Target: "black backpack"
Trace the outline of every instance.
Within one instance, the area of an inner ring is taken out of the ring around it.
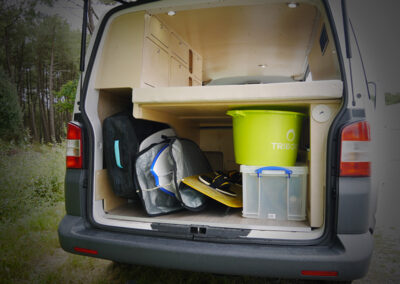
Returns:
[[[105,119],[103,123],[103,133],[104,153],[105,165],[107,169],[108,175],[110,181],[114,192],[117,196],[125,198],[136,198],[135,185],[137,184],[134,179],[134,167],[137,153],[138,153],[140,144],[149,136],[165,129],[170,129],[169,125],[163,123],[141,119],[136,119],[128,112],[120,112]]]

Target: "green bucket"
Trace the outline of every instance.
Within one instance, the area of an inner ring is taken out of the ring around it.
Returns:
[[[233,117],[233,132],[235,157],[236,163],[245,165],[266,166],[294,166],[296,161],[298,145],[301,132],[302,119],[305,115],[301,113],[288,111],[264,110],[230,110],[226,113]]]

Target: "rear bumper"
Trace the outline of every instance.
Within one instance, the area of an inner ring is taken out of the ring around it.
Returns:
[[[100,230],[91,227],[80,217],[66,215],[61,222],[58,230],[60,244],[65,251],[78,254],[89,255],[75,251],[75,247],[98,251],[96,255],[90,256],[126,263],[130,263],[194,271],[199,271],[235,275],[249,275],[288,278],[299,278],[339,280],[350,280],[363,277],[367,272],[372,252],[373,242],[372,237],[369,233],[356,235],[339,235],[333,245],[328,247],[282,246],[254,245],[214,243],[199,241],[153,237]],[[303,270],[338,271],[338,276],[334,277],[330,276],[320,277],[301,275]]]

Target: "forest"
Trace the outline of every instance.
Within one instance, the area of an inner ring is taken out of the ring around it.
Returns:
[[[38,5],[54,5],[54,0],[9,0],[0,2],[0,137],[3,141],[51,143],[57,143],[61,142],[66,132],[66,124],[71,118],[79,76],[79,67],[81,32],[77,30],[72,30],[66,20],[58,15],[47,15],[39,11]],[[92,8],[89,14],[88,26],[89,36],[93,31],[93,16],[97,17]],[[83,7],[83,2],[78,1],[77,6]]]

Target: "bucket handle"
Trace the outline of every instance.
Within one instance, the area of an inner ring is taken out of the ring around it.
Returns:
[[[237,116],[235,117],[245,117],[246,115],[246,113],[240,110],[228,110],[226,114],[231,116],[233,117]]]
[[[259,179],[261,173],[265,170],[269,170],[284,171],[288,176],[289,179],[290,177],[290,176],[293,172],[292,170],[282,167],[273,166],[269,166],[267,167],[263,167],[256,170],[255,169],[255,174],[256,172]]]

